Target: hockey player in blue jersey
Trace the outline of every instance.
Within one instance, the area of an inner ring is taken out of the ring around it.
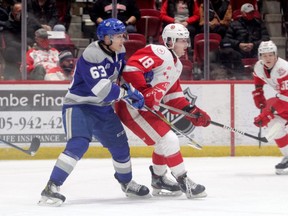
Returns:
[[[53,169],[49,180],[45,188],[41,194],[41,199],[38,205],[44,205],[59,206],[65,201],[65,197],[59,193],[59,188],[64,182],[74,168],[76,164],[82,157],[87,150],[93,136],[105,147],[108,149],[111,154],[115,172],[114,176],[120,184],[123,191],[129,197],[145,197],[150,196],[149,190],[146,186],[138,184],[132,179],[132,171],[130,157],[130,150],[128,144],[127,137],[123,127],[113,108],[113,102],[121,99],[127,102],[136,109],[141,109],[144,105],[144,100],[142,95],[129,84],[124,84],[121,89],[117,84],[119,74],[122,70],[125,64],[125,49],[123,45],[126,36],[125,25],[117,19],[112,18],[103,21],[97,28],[97,35],[99,40],[91,43],[84,51],[82,55],[77,62],[74,77],[67,93],[64,99],[63,112],[62,116],[67,140],[66,148],[59,156]]]

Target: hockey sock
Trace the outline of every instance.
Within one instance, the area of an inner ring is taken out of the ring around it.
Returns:
[[[59,186],[63,184],[66,179],[72,171],[76,165],[77,161],[76,159],[63,153],[61,153],[57,160],[50,177],[50,180],[57,186]]]
[[[128,143],[125,143],[125,144],[118,146],[113,146],[108,148],[112,156],[113,165],[115,170],[115,178],[121,183],[127,183],[131,181],[132,177],[132,170],[130,156],[130,149]]]
[[[177,178],[177,177],[186,173],[185,167],[183,162],[183,158],[180,151],[178,151],[178,152],[174,154],[167,157],[166,158],[167,164],[171,170],[172,174]]]
[[[281,152],[284,156],[288,156],[288,134],[286,134],[286,135],[278,139],[275,139],[275,141]]]
[[[162,155],[160,155],[155,152],[153,152],[152,157],[153,166],[153,170],[156,175],[161,176],[165,174],[167,165],[166,164],[166,160],[164,156]]]

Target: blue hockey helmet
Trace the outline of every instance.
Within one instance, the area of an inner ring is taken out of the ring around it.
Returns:
[[[97,36],[99,40],[104,40],[104,37],[107,35],[112,35],[126,33],[126,28],[124,24],[120,20],[113,18],[108,18],[110,19],[103,20],[99,25],[97,29]]]

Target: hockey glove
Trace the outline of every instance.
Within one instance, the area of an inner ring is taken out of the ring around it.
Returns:
[[[255,104],[258,109],[261,109],[266,107],[266,101],[263,90],[262,88],[258,88],[252,92],[253,97],[254,101]]]
[[[267,126],[267,125],[274,117],[274,115],[271,109],[264,109],[262,113],[256,117],[254,119],[254,124],[258,127]]]
[[[145,105],[154,110],[155,108],[155,107],[159,106],[159,104],[165,93],[165,91],[163,87],[162,88],[163,83],[159,83],[153,87],[149,85],[148,84],[147,88],[141,91],[144,97],[145,103]]]
[[[143,95],[130,84],[126,83],[124,83],[121,87],[125,90],[122,99],[124,100],[133,107],[137,109],[142,109],[144,107],[144,103],[145,104]]]
[[[190,121],[191,121],[193,125],[197,126],[201,126],[206,127],[209,125],[211,120],[209,115],[207,113],[200,109],[195,105],[193,106],[190,105],[186,107],[183,110],[190,113],[195,116],[195,118],[191,117],[185,117]]]

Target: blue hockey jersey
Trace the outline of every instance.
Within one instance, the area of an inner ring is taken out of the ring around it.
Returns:
[[[122,70],[125,65],[125,50],[124,45],[120,52],[116,52],[115,55],[109,55],[107,52],[103,51],[99,45],[98,40],[90,44],[85,50],[77,62],[75,70],[74,77],[66,95],[64,99],[64,105],[68,105],[86,104],[98,106],[107,106],[111,105],[114,100],[118,99],[120,93],[120,89],[116,82],[118,81],[119,74]]]

